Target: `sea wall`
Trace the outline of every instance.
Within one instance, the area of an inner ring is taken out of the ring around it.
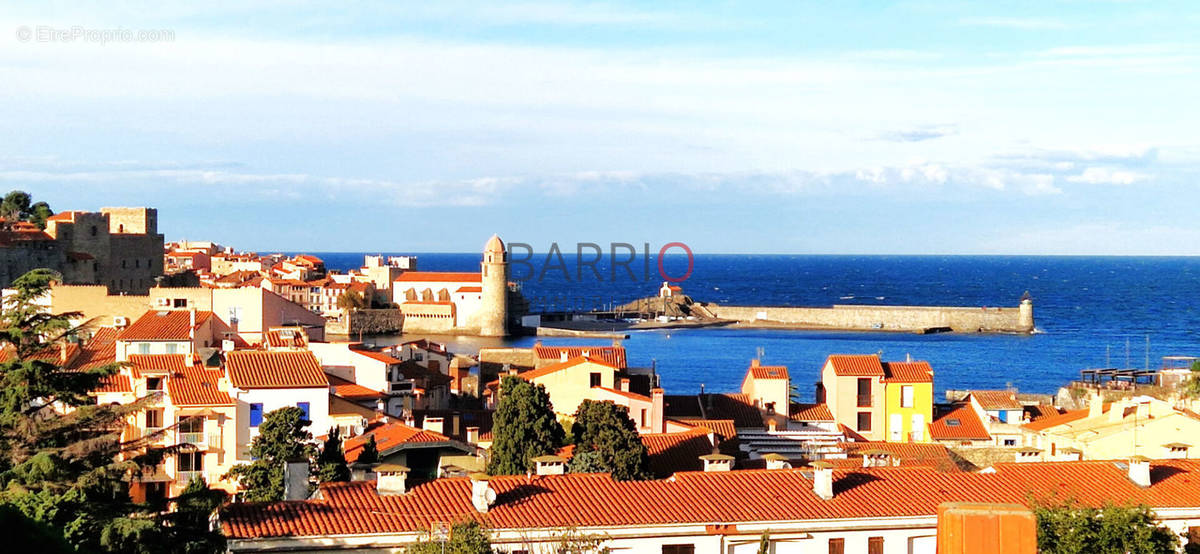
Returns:
[[[719,318],[733,320],[743,323],[781,324],[800,327],[858,330],[911,331],[937,328],[949,328],[956,332],[1006,332],[1027,333],[1033,331],[1032,308],[965,307],[836,305],[826,308],[814,307],[725,306],[706,303],[706,308]]]
[[[396,309],[364,309],[346,314],[335,320],[329,320],[326,325],[326,332],[331,334],[344,335],[373,334],[390,334],[400,332],[404,323],[404,317],[401,311]]]

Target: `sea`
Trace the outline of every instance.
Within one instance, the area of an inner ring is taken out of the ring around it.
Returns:
[[[1053,393],[1078,376],[1081,369],[1103,367],[1159,367],[1163,356],[1200,354],[1200,312],[1195,299],[1200,290],[1200,258],[1181,257],[918,256],[666,254],[660,269],[656,253],[638,251],[635,262],[611,269],[606,251],[594,272],[587,264],[577,268],[575,252],[559,257],[536,253],[526,265],[513,265],[512,276],[536,310],[605,308],[655,294],[666,276],[673,278],[694,300],[743,305],[828,306],[834,304],[858,304],[1016,307],[1025,291],[1033,297],[1037,333],[1030,335],[988,334],[930,334],[709,328],[629,331],[625,344],[630,366],[655,367],[668,394],[737,390],[751,359],[760,356],[764,363],[787,366],[802,398],[812,399],[823,361],[832,353],[877,353],[885,360],[928,360],[935,370],[935,391],[1016,387],[1020,392]],[[422,271],[479,271],[480,253],[399,253],[417,256]],[[537,338],[488,339],[475,337],[432,337],[456,351],[470,354],[487,345],[530,346]],[[317,253],[329,268],[345,271],[362,265],[364,253]],[[606,339],[541,338],[544,344],[606,344]],[[371,337],[366,340],[380,345],[399,341],[397,337]],[[582,261],[593,259],[586,251]]]

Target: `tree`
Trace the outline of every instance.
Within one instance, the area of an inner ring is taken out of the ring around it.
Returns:
[[[770,538],[770,534],[768,530],[764,530],[760,538],[759,547],[757,553],[760,554],[771,554],[771,549],[770,545],[771,543]]]
[[[32,198],[26,191],[14,190],[7,194],[0,202],[0,216],[9,221],[27,221],[33,223],[44,230],[47,219],[54,213],[46,202],[31,203]]]
[[[1147,506],[1120,506],[1108,504],[1101,508],[1086,507],[1070,501],[1059,504],[1034,505],[1038,528],[1038,551],[1045,554],[1165,554],[1178,552],[1179,538],[1169,530],[1159,526],[1152,511]]]
[[[348,290],[337,297],[337,307],[345,311],[355,311],[368,308],[370,303],[358,291]]]
[[[284,499],[284,470],[288,460],[305,459],[310,461],[310,471],[317,451],[310,443],[312,436],[305,428],[309,423],[299,407],[284,407],[268,413],[259,427],[259,433],[251,443],[250,454],[254,461],[249,464],[234,466],[225,477],[237,477],[245,490],[245,500],[250,501],[276,501]]]
[[[155,464],[174,449],[150,450],[145,447],[162,436],[155,433],[126,443],[120,439],[127,418],[146,407],[144,399],[124,406],[98,405],[86,394],[119,368],[114,364],[87,371],[69,371],[60,365],[57,353],[61,343],[81,331],[69,322],[82,316],[77,313],[50,314],[36,304],[58,275],[43,269],[30,272],[13,281],[14,294],[5,299],[0,313],[0,341],[7,351],[0,365],[0,508],[6,513],[20,512],[27,523],[14,523],[56,535],[46,546],[53,552],[53,543],[64,542],[80,552],[161,552],[155,545],[172,544],[171,548],[194,552],[215,552],[225,549],[220,535],[193,544],[196,535],[156,507],[133,503],[128,493],[130,477]],[[206,513],[203,528],[208,529]]]
[[[500,390],[501,398],[493,418],[493,441],[487,468],[488,473],[494,475],[525,474],[532,466],[532,458],[556,452],[563,444],[564,430],[557,420],[548,395],[542,385],[534,385],[515,376],[504,376],[501,382]]]
[[[335,427],[330,429],[328,437],[324,443],[317,461],[318,469],[318,478],[320,482],[345,482],[350,480],[350,471],[344,456],[343,448],[339,429]]]
[[[45,229],[47,221],[54,213],[47,202],[37,202],[30,207],[28,219],[31,222],[37,225],[40,229]]]
[[[1200,361],[1193,363],[1191,367],[1191,375],[1188,380],[1184,382],[1184,388],[1183,392],[1185,396],[1192,398],[1196,398],[1200,397]]]
[[[431,537],[427,540],[407,548],[407,552],[415,554],[492,554],[493,552],[486,528],[479,522],[472,520],[467,520],[456,523],[452,526],[449,539],[444,541]]]
[[[356,461],[357,464],[376,464],[381,462],[380,455],[374,435],[369,435],[365,444]]]
[[[636,425],[629,417],[627,408],[608,401],[585,400],[576,411],[572,432],[576,439],[575,456],[595,452],[598,456],[600,466],[615,479],[620,481],[650,479],[648,451],[638,435]]]

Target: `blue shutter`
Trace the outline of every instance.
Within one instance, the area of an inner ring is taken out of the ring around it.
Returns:
[[[252,403],[250,406],[250,427],[256,427],[261,424],[263,417],[263,405],[260,403]]]
[[[302,410],[304,420],[310,420],[310,402],[298,402],[297,407]]]

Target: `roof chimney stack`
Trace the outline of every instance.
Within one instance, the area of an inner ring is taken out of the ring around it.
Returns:
[[[1142,488],[1151,487],[1150,460],[1143,456],[1135,456],[1130,459],[1128,464],[1129,478],[1133,483]]]
[[[813,468],[813,489],[815,494],[824,500],[828,500],[834,498],[833,485],[832,463],[824,461],[816,461],[811,464]]]
[[[726,472],[731,471],[734,458],[731,456],[723,454],[710,454],[699,457],[703,462],[703,472]]]
[[[766,463],[766,469],[772,470],[779,469],[787,469],[791,468],[791,464],[785,456],[775,453],[770,453],[762,456]]]
[[[1088,418],[1093,418],[1100,417],[1103,413],[1103,395],[1098,391],[1094,391],[1089,395]]]
[[[376,481],[377,493],[381,496],[388,496],[403,495],[406,491],[406,479],[409,472],[409,468],[398,464],[380,464],[375,468],[377,475]]]
[[[535,468],[536,474],[540,476],[551,475],[563,475],[565,472],[565,460],[559,456],[553,455],[546,455],[533,458],[532,460],[535,464]]]
[[[469,475],[472,487],[472,504],[477,511],[481,513],[486,513],[495,502],[496,498],[496,494],[488,482],[489,476],[483,473],[473,473]]]
[[[475,426],[470,426],[466,428],[466,440],[469,444],[476,445],[479,443],[480,428]]]
[[[305,459],[287,460],[284,469],[284,500],[304,500],[308,498],[309,494],[309,461]]]

